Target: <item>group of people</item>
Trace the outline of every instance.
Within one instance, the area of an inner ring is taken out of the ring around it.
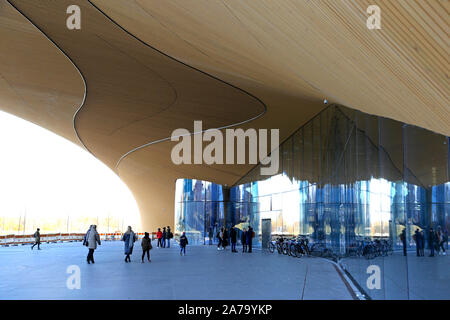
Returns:
[[[157,235],[157,247],[160,248],[166,248],[166,244],[167,244],[167,248],[170,248],[170,241],[173,237],[173,234],[171,230],[170,226],[167,226],[167,231],[165,226],[161,232],[161,228],[158,228]]]
[[[236,250],[237,238],[238,234],[235,227],[231,227],[229,235],[228,236],[228,231],[226,228],[222,227],[219,231],[216,236],[218,240],[218,245],[217,250],[225,250],[228,245],[228,239],[231,243],[231,252],[235,253],[239,252]],[[241,242],[243,246],[243,251],[241,252],[245,252],[252,253],[252,244],[255,234],[252,227],[248,226],[247,230],[242,230],[241,237]],[[211,243],[211,232],[210,235],[210,245]]]
[[[428,241],[430,252],[430,257],[434,257],[436,250],[439,255],[446,255],[446,250],[444,244],[448,243],[448,235],[447,231],[443,232],[440,226],[435,231],[431,227],[428,232]],[[414,233],[413,238],[416,244],[416,253],[418,257],[424,256],[425,242],[425,236],[424,231],[417,228]],[[403,229],[400,235],[400,240],[402,241],[403,249],[403,253],[405,257],[407,254],[407,246],[406,229]]]
[[[89,248],[87,259],[88,264],[95,263],[94,258],[94,252],[97,248],[97,244],[101,245],[100,237],[98,233],[95,225],[91,225],[84,237],[83,244]],[[125,263],[131,262],[131,256],[133,252],[134,244],[138,239],[137,234],[133,231],[131,226],[128,226],[127,230],[123,235],[121,240],[124,242]],[[148,262],[151,262],[150,251],[153,248],[150,235],[147,231],[141,241],[142,253],[141,260],[142,264],[146,255]],[[164,249],[167,239],[167,247],[170,247],[170,239],[174,237],[168,225],[167,232],[165,226],[162,233],[159,227],[158,230],[157,236],[158,242],[158,247],[163,247]],[[188,240],[184,231],[180,239],[180,255],[186,254],[186,245],[188,244]]]

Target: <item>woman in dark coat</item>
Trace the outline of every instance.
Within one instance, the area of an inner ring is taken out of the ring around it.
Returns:
[[[150,255],[150,251],[152,248],[151,240],[148,232],[145,232],[144,238],[143,238],[141,242],[142,250],[142,263],[144,263],[144,258],[146,253],[147,253],[147,257],[149,262],[151,262]]]
[[[250,226],[249,225],[248,230],[246,236],[246,240],[248,248],[248,253],[252,253],[252,246],[253,232],[253,228]]]
[[[241,252],[246,252],[247,250],[247,233],[244,228],[244,230],[242,230],[241,239],[242,244],[243,248],[243,251]]]
[[[131,260],[130,255],[131,255],[133,251],[134,243],[137,239],[137,238],[130,225],[128,228],[127,232],[125,232],[123,236],[122,241],[124,241],[124,252],[126,256],[125,258],[125,262],[131,262]]]
[[[226,228],[224,228],[223,236],[222,245],[224,250],[226,250],[226,245],[227,247],[229,239],[228,235],[228,232]]]

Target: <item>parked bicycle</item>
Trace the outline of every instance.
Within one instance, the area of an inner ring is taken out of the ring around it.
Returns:
[[[278,240],[272,241],[270,242],[268,248],[270,253],[274,253],[276,249],[279,254],[284,253],[285,241],[284,237],[282,236],[281,236],[276,239]]]

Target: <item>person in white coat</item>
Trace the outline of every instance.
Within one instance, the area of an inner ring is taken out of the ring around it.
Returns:
[[[100,237],[96,229],[96,225],[91,225],[90,228],[86,234],[84,238],[84,240],[83,245],[87,246],[89,250],[87,257],[87,261],[89,265],[91,263],[89,262],[95,263],[94,260],[94,251],[97,247],[97,244],[101,245]]]

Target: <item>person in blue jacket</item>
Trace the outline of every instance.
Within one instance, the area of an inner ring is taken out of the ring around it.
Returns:
[[[137,237],[130,226],[129,225],[127,230],[124,234],[122,238],[122,241],[124,241],[124,252],[126,256],[125,258],[125,262],[131,262],[131,260],[130,255],[131,255],[133,251],[134,243],[137,239]]]

